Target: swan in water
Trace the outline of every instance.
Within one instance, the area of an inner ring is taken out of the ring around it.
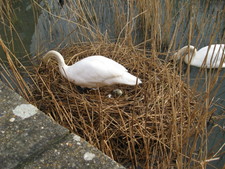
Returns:
[[[214,45],[206,46],[197,51],[195,47],[190,45],[191,46],[186,46],[182,48],[175,53],[173,57],[174,57],[175,60],[179,60],[181,57],[181,56],[185,55],[184,59],[185,63],[192,65],[192,66],[210,68],[218,68],[222,60],[222,67],[225,67],[225,59],[224,61],[225,53],[225,44],[212,44]],[[190,52],[190,56],[188,55],[188,51]]]
[[[70,66],[66,65],[63,57],[59,52],[52,50],[46,53],[42,60],[46,63],[49,59],[49,58],[53,57],[57,60],[60,72],[65,78],[79,86],[83,87],[92,88],[96,88],[109,85],[117,84],[134,85],[142,83],[140,79],[136,77],[129,73],[125,67],[111,59],[99,55],[91,56],[85,58],[77,62]]]

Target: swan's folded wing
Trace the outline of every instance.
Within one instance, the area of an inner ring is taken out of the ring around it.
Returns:
[[[98,56],[94,57],[93,55],[93,57],[89,57],[84,59],[79,62],[78,62],[71,66],[67,69],[67,75],[69,79],[70,80],[75,81],[76,84],[95,83],[100,83],[106,81],[107,79],[114,78],[120,76],[122,76],[124,72],[127,72],[127,69],[118,63],[110,59],[104,57]]]

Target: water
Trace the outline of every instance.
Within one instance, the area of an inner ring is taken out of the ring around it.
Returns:
[[[96,15],[89,16],[89,20],[84,22],[85,27],[79,26],[76,23],[81,20],[76,14],[78,4],[74,1],[66,1],[63,7],[55,0],[54,1],[50,0],[46,1],[50,10],[46,9],[46,4],[42,2],[36,5],[39,12],[34,15],[31,3],[34,1],[21,0],[14,4],[14,11],[17,17],[13,19],[13,24],[17,33],[13,32],[12,37],[9,31],[5,35],[4,26],[0,25],[0,35],[5,41],[8,38],[9,45],[12,39],[15,45],[10,45],[12,50],[16,55],[19,58],[26,62],[26,58],[24,59],[24,55],[29,54],[33,57],[37,55],[42,54],[51,49],[59,49],[64,47],[68,44],[82,41],[97,40],[93,37],[91,32],[98,33],[109,36],[111,38],[118,36],[117,28],[115,27],[114,18],[115,9],[112,7],[115,5],[112,0],[107,1],[101,0],[95,0],[90,3],[84,4],[88,7],[92,6],[93,9],[89,9],[92,14],[94,9],[96,10]],[[186,12],[187,17],[183,22],[178,29],[178,35],[180,36],[175,37],[176,41],[175,49],[187,45],[188,39],[189,18],[191,18],[194,28],[193,37],[190,43],[199,48],[208,45],[209,42],[218,43],[224,43],[224,36],[225,24],[224,15],[220,15],[225,5],[225,1],[211,1],[210,5],[207,7],[206,14],[204,14],[205,4],[204,0],[200,2],[201,8],[197,8],[194,3],[192,7],[194,14]],[[214,147],[217,146],[214,152],[225,143],[225,119],[221,120],[214,121],[222,127],[215,127],[208,141],[209,150]],[[225,105],[225,82],[222,78],[225,72],[223,69],[217,83],[221,85],[220,89],[217,94],[214,100],[221,105]],[[136,19],[132,25],[137,33],[137,42],[142,41],[143,39],[141,29],[138,28],[138,22]],[[223,154],[221,159],[210,163],[218,168],[222,168],[225,162],[225,154]],[[191,83],[193,82],[199,72],[199,68],[191,67]],[[122,1],[118,1],[121,11],[128,11],[126,2]],[[202,78],[199,88],[204,90],[204,84],[206,79],[207,71]],[[224,113],[224,109],[219,106],[216,114],[220,115]],[[174,24],[170,31],[174,31],[176,20],[180,15],[176,15],[173,20]],[[177,1],[175,9],[180,10],[179,8],[184,1]],[[97,23],[100,25],[100,29],[96,29],[91,26]],[[5,56],[1,49],[0,51],[0,55],[3,60]],[[202,20],[206,21],[203,28],[200,24]],[[214,123],[209,123],[209,127],[210,129]],[[225,145],[221,151],[221,152],[225,152]],[[215,31],[217,32],[216,36],[212,36]],[[91,21],[91,25],[87,23]]]

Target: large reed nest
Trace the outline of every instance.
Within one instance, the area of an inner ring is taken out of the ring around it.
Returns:
[[[171,65],[153,56],[148,58],[144,56],[142,52],[138,51],[131,47],[113,44],[95,43],[97,44],[80,44],[65,48],[61,53],[69,65],[87,56],[98,54],[106,56],[113,59],[126,67],[128,71],[142,80],[143,84],[136,86],[117,85],[105,87],[95,90],[87,90],[83,92],[77,87],[64,78],[59,74],[58,65],[53,59],[46,65],[42,64],[37,70],[35,77],[36,81],[39,86],[39,90],[34,91],[36,99],[36,105],[60,124],[66,127],[86,140],[109,156],[125,166],[160,167],[170,166],[176,163],[178,159],[188,159],[187,154],[183,153],[183,149],[187,144],[190,137],[198,132],[198,125],[204,125],[199,122],[202,114],[201,104],[202,105],[200,97],[187,86],[175,72]],[[119,89],[123,91],[122,96],[113,95],[113,89]],[[108,96],[112,93],[112,97]]]

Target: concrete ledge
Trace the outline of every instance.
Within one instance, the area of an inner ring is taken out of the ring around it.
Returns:
[[[111,169],[124,168],[97,149],[78,136],[70,133],[67,129],[57,124],[34,106],[28,103],[20,96],[8,88],[0,81],[0,169],[19,168],[25,168],[29,169],[36,168],[92,168],[101,169],[106,168]]]

